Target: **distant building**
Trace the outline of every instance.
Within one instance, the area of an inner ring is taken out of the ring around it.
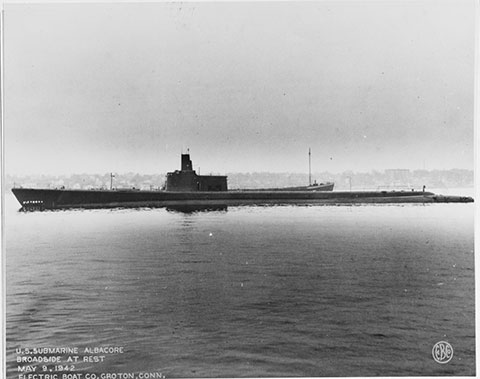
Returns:
[[[167,173],[166,191],[186,192],[195,191],[227,191],[227,176],[217,176],[211,175],[205,176],[197,175],[193,169],[193,165],[189,154],[181,154],[181,170],[175,170],[177,171]]]

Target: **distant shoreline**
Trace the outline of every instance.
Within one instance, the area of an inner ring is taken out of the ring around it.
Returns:
[[[463,169],[437,170],[393,170],[362,172],[356,172],[348,171],[336,174],[325,172],[313,173],[312,177],[319,182],[335,182],[335,190],[384,190],[421,189],[424,185],[428,188],[444,189],[455,188],[474,188],[474,171]],[[58,188],[62,187],[74,189],[110,188],[110,173],[103,174],[37,175],[6,175],[4,185],[5,190],[20,186],[38,188]],[[254,172],[252,173],[225,173],[228,177],[228,186],[232,189],[259,188],[300,186],[308,183],[308,173],[284,173]],[[116,173],[113,186],[120,188],[155,189],[161,188],[165,182],[165,174]]]

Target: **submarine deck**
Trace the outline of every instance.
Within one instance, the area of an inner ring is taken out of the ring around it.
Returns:
[[[334,191],[330,192],[316,191],[291,191],[235,190],[212,192],[203,192],[199,191],[191,192],[124,190],[92,190],[13,188],[12,191],[23,208],[46,209],[90,208],[143,207],[162,207],[176,205],[216,205],[224,206],[274,204],[359,204],[392,203],[439,203],[460,202],[464,203],[473,202],[473,198],[462,196],[447,196],[437,195],[431,192],[415,191]]]

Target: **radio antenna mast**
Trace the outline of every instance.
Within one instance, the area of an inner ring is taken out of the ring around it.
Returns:
[[[309,156],[309,186],[311,186],[311,150],[309,147],[309,154],[308,152]]]

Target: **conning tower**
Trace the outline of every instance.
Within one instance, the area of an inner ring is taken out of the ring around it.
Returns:
[[[181,171],[192,171],[193,169],[192,160],[191,162],[190,155],[188,154],[182,154],[181,157]]]
[[[197,175],[193,169],[193,165],[189,154],[181,154],[181,170],[175,170],[177,171],[167,173],[166,187],[166,191],[179,192],[211,191],[227,191],[227,176],[202,175]]]

